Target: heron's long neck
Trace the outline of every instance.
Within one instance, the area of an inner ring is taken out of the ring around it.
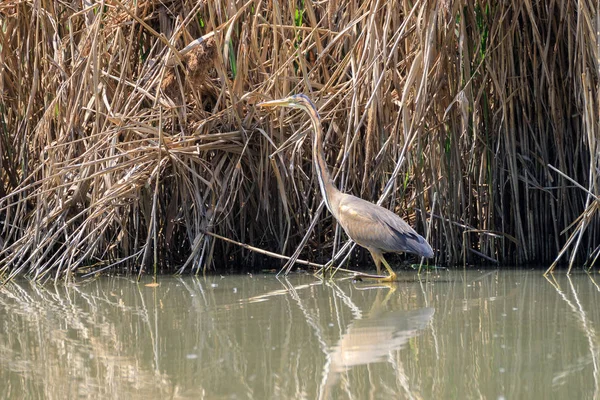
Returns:
[[[314,132],[313,137],[313,159],[317,174],[320,188],[323,197],[326,205],[330,212],[336,217],[334,210],[337,210],[336,203],[337,205],[339,190],[334,185],[327,166],[325,160],[322,141],[323,141],[321,128],[318,121],[313,120],[313,128]]]

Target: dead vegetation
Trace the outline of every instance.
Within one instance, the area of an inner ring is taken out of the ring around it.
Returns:
[[[216,239],[205,231],[276,253],[322,262],[329,260],[346,240],[323,209],[311,167],[309,141],[295,140],[310,127],[302,115],[257,112],[255,102],[303,92],[318,104],[326,133],[325,151],[340,188],[392,208],[423,233],[431,221],[431,241],[437,255],[435,264],[480,263],[549,263],[556,259],[591,265],[600,256],[600,135],[598,10],[596,1],[564,2],[417,1],[414,5],[401,1],[274,2],[269,0],[164,2],[115,0],[66,2],[3,1],[0,7],[0,270],[5,280],[23,272],[41,280],[124,267],[141,272],[140,266],[183,272],[261,265],[265,260],[246,248]]]

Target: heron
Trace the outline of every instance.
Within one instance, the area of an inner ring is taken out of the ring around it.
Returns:
[[[432,258],[434,253],[429,243],[406,222],[392,211],[360,198],[340,191],[335,185],[331,177],[325,158],[323,148],[323,135],[319,115],[316,107],[310,99],[304,94],[297,94],[285,98],[258,103],[257,107],[284,107],[300,109],[308,114],[312,123],[313,132],[312,139],[312,156],[320,190],[324,201],[327,208],[343,229],[349,238],[369,251],[374,261],[378,274],[377,278],[382,281],[395,281],[398,277],[384,257],[383,253],[395,253],[399,252],[412,253],[422,257]],[[381,262],[388,271],[389,276],[380,276]]]

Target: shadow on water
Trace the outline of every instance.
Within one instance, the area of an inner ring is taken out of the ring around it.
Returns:
[[[600,290],[593,277],[582,274],[544,279],[539,272],[458,272],[429,275],[421,282],[406,274],[406,281],[395,285],[372,285],[347,281],[321,281],[307,275],[278,280],[271,276],[251,276],[192,278],[163,278],[158,288],[149,288],[124,278],[104,278],[79,286],[39,286],[25,281],[13,282],[0,289],[0,376],[3,398],[237,398],[241,399],[322,398],[364,399],[369,398],[600,398],[598,324],[600,320]]]

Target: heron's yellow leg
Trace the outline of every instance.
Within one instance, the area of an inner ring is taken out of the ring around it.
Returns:
[[[392,269],[383,256],[382,254],[380,257],[380,258],[384,265],[388,271],[390,275],[389,276],[382,279],[381,281],[384,282],[394,282],[397,280],[397,276],[395,272]]]
[[[374,279],[380,282],[394,282],[397,280],[397,276],[384,258],[381,252],[377,249],[369,249],[375,263],[377,270],[377,275],[361,273],[354,275],[357,277],[370,279]],[[383,262],[390,275],[386,277],[387,276],[380,276],[380,266],[381,262]]]

